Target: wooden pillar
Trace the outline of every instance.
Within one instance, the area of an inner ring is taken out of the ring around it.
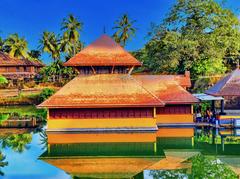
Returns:
[[[128,74],[130,75],[132,72],[134,68],[134,66],[132,66],[129,71]]]
[[[96,72],[93,66],[91,66],[93,73],[94,74],[96,74]]]
[[[224,109],[224,100],[221,100],[221,114],[225,114]]]
[[[154,107],[153,110],[153,117],[156,118],[156,107]]]

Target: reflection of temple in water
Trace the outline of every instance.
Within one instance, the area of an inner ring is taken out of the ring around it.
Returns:
[[[185,129],[187,128],[176,129],[166,128],[164,129],[160,129],[157,133],[153,132],[141,133],[66,133],[48,133],[48,149],[40,157],[40,159],[54,166],[55,166],[73,176],[80,177],[112,178],[143,178],[143,171],[149,169],[153,170],[187,168],[191,167],[183,162],[188,158],[189,153],[192,157],[191,151],[178,152],[169,150],[163,151],[166,149],[192,149],[193,133],[193,128]]]

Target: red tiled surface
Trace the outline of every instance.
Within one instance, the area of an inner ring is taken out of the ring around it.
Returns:
[[[35,60],[37,61],[31,61],[27,59],[23,58],[23,59],[14,58],[9,56],[9,55],[2,52],[0,52],[0,66],[44,66],[44,64],[40,63],[42,62]]]
[[[102,35],[101,37],[91,44],[78,53],[77,55],[73,57],[64,64],[66,66],[141,66],[141,63],[134,57],[129,53],[122,48],[119,44],[115,43],[113,39],[112,39],[106,35]]]
[[[155,81],[153,77],[149,78],[146,76],[145,78],[138,76],[131,75],[109,74],[103,74],[101,75],[93,75],[79,76],[72,80],[46,101],[39,105],[39,107],[57,108],[70,107],[78,108],[95,107],[136,107],[159,106],[164,106],[165,103],[172,104],[189,104],[198,102],[198,100],[194,97],[182,87],[174,80],[159,80]]]
[[[212,87],[204,92],[207,94],[208,94],[216,96],[240,96],[240,69],[236,69],[230,74],[225,77],[218,82]]]

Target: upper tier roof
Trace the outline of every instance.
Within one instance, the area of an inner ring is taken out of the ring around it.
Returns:
[[[0,52],[0,66],[37,66],[41,67],[45,65],[41,62],[37,60],[31,61],[25,58],[22,59],[11,57],[7,54],[2,52]]]
[[[123,48],[107,35],[102,35],[101,37],[91,44],[85,48],[73,57],[67,61],[64,65],[67,66],[141,66],[142,64],[138,60],[125,50]]]
[[[240,96],[240,69],[237,69],[222,79],[218,82],[212,87],[204,92],[207,94],[209,94],[215,96]]]
[[[166,80],[160,76],[156,74],[156,78],[146,75],[141,75],[105,74],[100,75],[78,76],[63,87],[56,93],[48,99],[38,106],[40,107],[57,108],[85,108],[92,107],[90,108],[99,107],[155,107],[159,106],[160,107],[166,104],[191,104],[199,101],[194,97],[182,87],[180,85],[178,81],[174,80]]]

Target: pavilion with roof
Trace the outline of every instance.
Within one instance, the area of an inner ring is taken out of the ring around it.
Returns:
[[[170,124],[171,125],[188,125],[193,123],[193,116],[192,105],[199,101],[185,89],[191,86],[190,75],[187,71],[184,75],[132,75],[133,68],[143,65],[138,60],[116,43],[112,39],[106,35],[102,35],[101,37],[81,51],[65,63],[65,66],[74,67],[80,74],[64,86],[52,96],[38,106],[48,108],[48,131],[118,131],[132,130],[151,131],[156,130],[158,126]]]
[[[221,104],[221,110],[220,114],[219,119],[228,121],[229,122],[233,121],[234,125],[236,126],[240,126],[240,115],[238,110],[240,110],[240,73],[239,64],[236,69],[232,72],[223,78],[219,81],[212,87],[205,91],[206,94],[211,95],[215,97],[222,97]],[[227,106],[227,109],[230,109],[227,114],[225,113],[224,108],[226,108]]]

